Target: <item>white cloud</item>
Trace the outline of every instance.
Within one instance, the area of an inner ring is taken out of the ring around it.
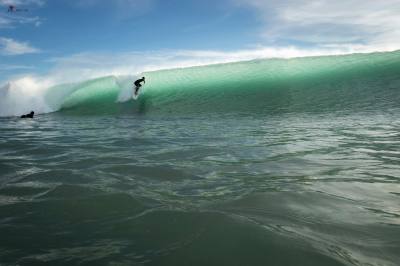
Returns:
[[[33,67],[32,66],[22,65],[6,64],[0,64],[0,72],[4,71],[8,71],[21,70],[33,69]]]
[[[0,37],[0,54],[5,55],[19,55],[39,52],[39,50],[38,49],[31,46],[28,43],[24,42],[19,42],[10,38],[6,38]]]
[[[41,6],[45,4],[45,1],[43,0],[0,0],[0,5],[13,5],[17,6],[24,5],[22,6],[31,5],[36,5]]]
[[[0,14],[0,29],[3,28],[13,28],[17,25],[30,24],[32,24],[36,26],[40,26],[42,24],[42,20],[38,17],[26,17],[19,15],[8,15]]]
[[[392,49],[400,47],[400,32],[399,28],[400,22],[400,0],[394,0],[375,1],[355,0],[339,0],[335,1],[325,0],[273,0],[269,1],[261,0],[232,0],[242,6],[249,6],[255,9],[265,22],[265,24],[262,34],[266,41],[273,43],[296,41],[308,43],[316,45],[337,44],[362,44],[374,46],[378,49]]]
[[[0,28],[4,28],[9,27],[12,22],[10,19],[3,17],[0,16]]]

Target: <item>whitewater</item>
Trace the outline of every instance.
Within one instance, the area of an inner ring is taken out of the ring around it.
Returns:
[[[58,84],[26,77],[11,81],[0,88],[0,265],[305,265],[400,266],[400,51],[378,53],[292,58],[265,59],[152,71],[131,75],[110,75],[82,81]],[[147,80],[137,100],[131,100],[133,80],[143,75]],[[34,110],[37,114],[34,119],[19,119],[20,115]]]

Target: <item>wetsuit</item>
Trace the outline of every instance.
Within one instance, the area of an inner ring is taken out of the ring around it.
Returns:
[[[135,87],[136,85],[135,90],[135,95],[137,95],[139,89],[142,85],[139,83],[144,82],[146,81],[144,80],[146,79],[142,78],[137,80],[134,82]]]

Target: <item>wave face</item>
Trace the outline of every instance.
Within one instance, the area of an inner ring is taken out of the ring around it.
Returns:
[[[175,70],[170,70],[147,73],[148,83],[144,91],[142,101],[147,110],[157,109],[165,112],[216,111],[255,112],[293,112],[353,109],[390,108],[397,107],[400,99],[399,91],[400,87],[400,51],[388,53],[362,54],[343,56],[312,57],[308,58],[259,60],[245,62],[197,67]]]
[[[10,115],[9,108],[19,101],[29,110],[28,102],[36,102],[40,112],[45,112],[61,110],[78,114],[85,113],[94,113],[137,112],[154,113],[231,112],[259,113],[341,111],[364,110],[377,110],[397,108],[400,97],[400,51],[393,52],[285,59],[269,59],[157,71],[144,73],[147,81],[137,101],[131,101],[132,86],[135,76],[105,77],[76,84],[60,85],[47,89],[39,99],[28,101],[23,94],[10,97],[10,88],[3,88],[0,115]],[[11,110],[15,113],[22,110]]]

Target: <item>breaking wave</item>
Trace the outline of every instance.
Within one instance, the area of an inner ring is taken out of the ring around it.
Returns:
[[[0,89],[0,116],[14,116],[33,110],[39,113],[45,113],[58,111],[78,114],[132,112],[150,113],[154,112],[171,113],[216,112],[249,112],[254,113],[334,111],[341,110],[377,110],[398,108],[400,100],[400,51],[393,52],[285,59],[265,59],[213,65],[156,71],[143,73],[146,78],[146,82],[137,101],[132,100],[132,83],[138,76],[108,76],[72,84],[62,84],[45,88],[36,86],[26,80],[9,83]]]

